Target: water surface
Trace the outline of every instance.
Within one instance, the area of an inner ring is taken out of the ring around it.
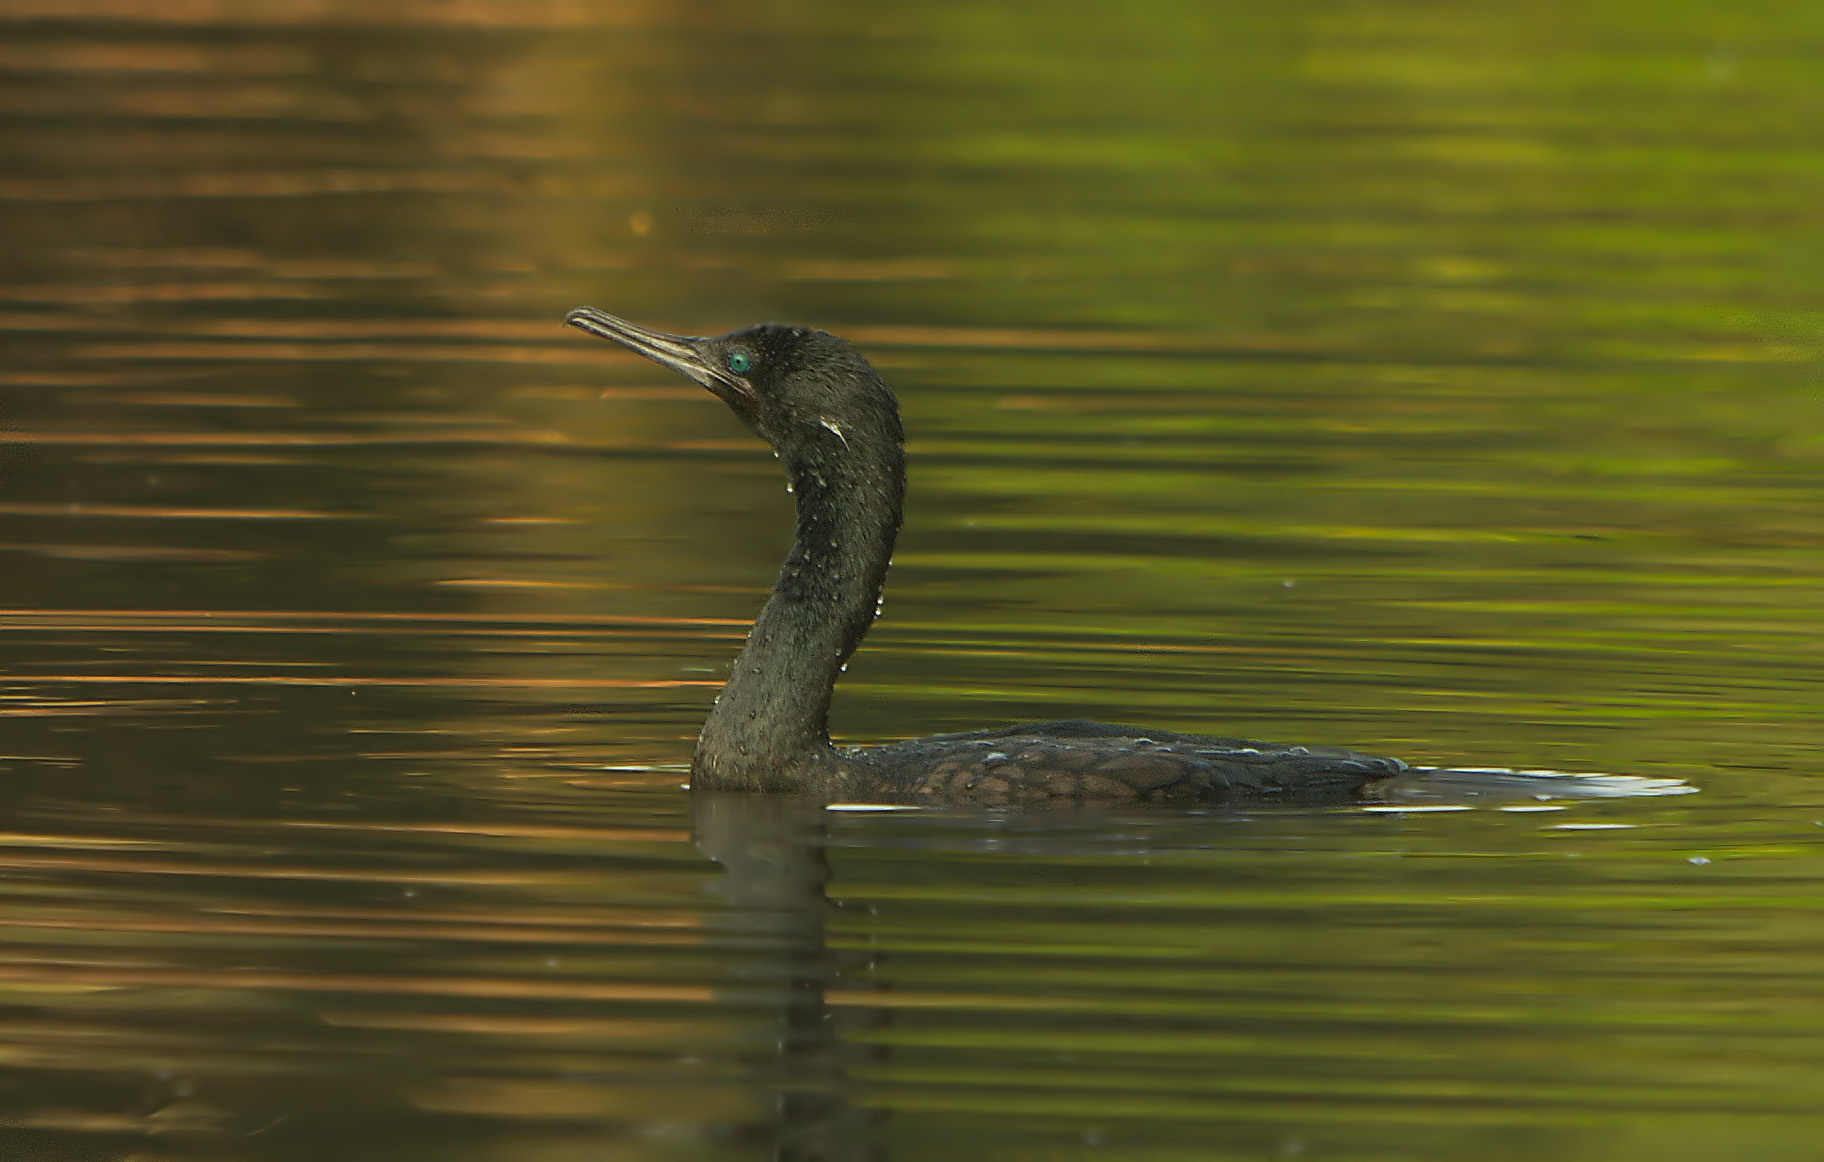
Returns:
[[[0,1089],[0,1153],[62,1159],[1094,1158],[1811,1158],[1824,1124],[1820,662],[1824,657],[1822,20],[1809,6],[1303,4],[1138,6],[937,4],[0,0]],[[689,332],[788,318],[853,337],[902,396],[914,485],[883,619],[848,673],[835,726],[852,741],[1073,715],[1392,751],[1420,762],[1607,771],[1688,780],[1700,795],[1445,812],[864,814],[683,793],[691,737],[786,545],[790,509],[772,458],[706,393],[560,324],[578,302]]]

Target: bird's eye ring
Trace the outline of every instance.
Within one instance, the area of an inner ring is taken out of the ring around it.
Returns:
[[[739,376],[749,371],[752,365],[752,357],[744,351],[736,350],[729,353],[726,358],[726,365],[729,371]]]

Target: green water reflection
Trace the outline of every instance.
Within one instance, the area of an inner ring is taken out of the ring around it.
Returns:
[[[1824,658],[1823,12],[1802,4],[934,4],[0,0],[0,869],[0,1155],[92,1159],[867,1157],[1811,1158],[1824,1127],[1819,667]],[[786,317],[850,334],[899,390],[911,438],[912,498],[883,618],[837,697],[838,731],[860,740],[1071,714],[1356,746],[1429,761],[1615,771],[1691,780],[1702,795],[1519,812],[1033,818],[824,815],[680,794],[691,735],[785,545],[789,510],[773,461],[713,399],[561,326],[578,302],[687,331]]]

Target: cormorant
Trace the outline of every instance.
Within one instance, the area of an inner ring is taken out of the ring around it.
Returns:
[[[1188,803],[1242,799],[1305,802],[1349,802],[1366,786],[1406,770],[1404,762],[1333,748],[1287,746],[1072,720],[1028,724],[865,747],[833,746],[826,725],[835,680],[874,619],[901,521],[905,479],[902,429],[896,399],[862,354],[836,335],[805,327],[765,323],[711,338],[676,336],[641,326],[589,307],[578,307],[565,321],[589,333],[614,341],[705,386],[775,450],[785,467],[797,507],[794,543],[695,745],[691,785],[708,790],[794,792],[850,801],[1021,803]]]

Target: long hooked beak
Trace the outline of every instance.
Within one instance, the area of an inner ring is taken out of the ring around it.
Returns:
[[[751,424],[758,409],[758,396],[751,384],[723,367],[710,339],[670,334],[636,324],[585,305],[572,310],[566,316],[567,323],[593,335],[613,341],[700,384],[720,398]]]

